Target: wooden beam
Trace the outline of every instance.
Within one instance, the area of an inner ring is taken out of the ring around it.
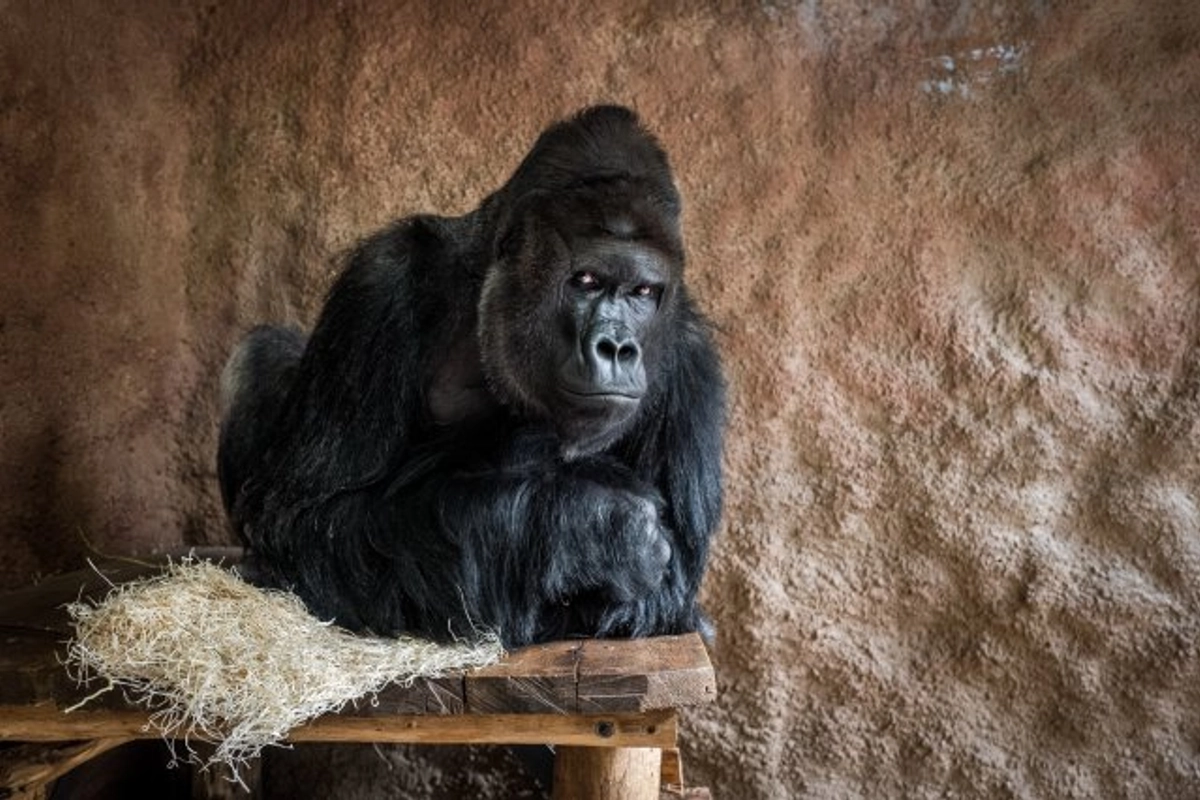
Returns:
[[[385,717],[333,715],[322,717],[292,731],[288,740],[296,742],[362,742],[444,744],[542,744],[599,747],[675,747],[677,740],[678,721],[675,711],[667,709],[636,713],[574,715],[534,714],[401,715]],[[149,726],[147,712],[131,710],[74,711],[68,714],[48,705],[30,706],[0,706],[0,740],[35,742],[111,738],[131,739],[159,737],[158,731]]]
[[[473,713],[497,713],[506,712],[571,714],[578,710],[578,682],[583,641],[572,641],[533,646],[516,651],[497,664],[468,672],[465,678],[465,693],[466,709]]]
[[[699,635],[688,634],[635,640],[585,640],[581,653],[577,687],[580,713],[592,713],[601,709],[609,711],[638,711],[710,703],[716,698],[715,673]]]
[[[376,719],[330,716],[321,718],[292,732],[288,740],[299,742],[373,742],[439,744],[535,744],[568,745],[606,748],[625,747],[673,747],[677,744],[678,726],[677,714],[672,710],[656,710],[638,714],[557,715],[553,714],[429,715]]]

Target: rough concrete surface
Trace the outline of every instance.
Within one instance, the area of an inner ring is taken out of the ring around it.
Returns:
[[[727,512],[704,595],[718,625],[719,702],[684,719],[686,772],[721,798],[881,797],[1172,798],[1200,795],[1200,4],[1181,2],[689,2],[529,3],[37,2],[2,0],[0,83],[0,575],[9,586],[81,564],[87,550],[146,553],[181,543],[225,543],[213,468],[217,371],[226,351],[248,325],[265,319],[310,323],[342,253],[358,237],[407,212],[462,213],[504,179],[542,125],[587,103],[611,99],[636,106],[671,151],[685,198],[690,282],[720,329],[732,390]],[[316,747],[281,756],[276,785],[289,796],[540,796],[511,755]]]

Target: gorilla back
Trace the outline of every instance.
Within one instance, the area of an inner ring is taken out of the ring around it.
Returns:
[[[293,590],[320,617],[379,634],[414,633],[442,639],[492,628],[509,647],[565,636],[639,636],[707,629],[695,600],[720,512],[724,385],[710,330],[685,289],[679,198],[664,151],[627,108],[594,107],[545,130],[508,182],[465,217],[408,217],[359,244],[333,285],[311,335],[269,326],[252,330],[231,356],[222,379],[222,421],[218,462],[222,494],[234,528],[249,548],[253,572],[261,583]]]

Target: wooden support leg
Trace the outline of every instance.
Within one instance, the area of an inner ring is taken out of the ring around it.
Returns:
[[[46,797],[51,783],[74,768],[129,740],[117,738],[105,738],[80,742],[33,744],[25,744],[0,752],[0,797],[36,800]]]
[[[661,750],[657,748],[616,748],[561,746],[556,749],[553,796],[557,800],[659,800],[661,785]]]
[[[661,777],[663,785],[677,788],[682,791],[684,784],[681,754],[679,748],[664,748],[662,752],[662,758]]]

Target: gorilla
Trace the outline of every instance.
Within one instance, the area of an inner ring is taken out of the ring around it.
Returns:
[[[599,105],[545,129],[507,183],[463,217],[419,215],[402,219],[356,246],[329,292],[311,335],[277,325],[257,327],[238,344],[223,372],[218,468],[222,498],[234,529],[247,547],[248,571],[257,583],[294,591],[314,614],[352,630],[446,640],[495,630],[508,648],[564,637],[632,637],[710,630],[696,598],[722,505],[721,458],[725,411],[724,381],[711,330],[684,287],[679,197],[665,151],[628,108]]]

